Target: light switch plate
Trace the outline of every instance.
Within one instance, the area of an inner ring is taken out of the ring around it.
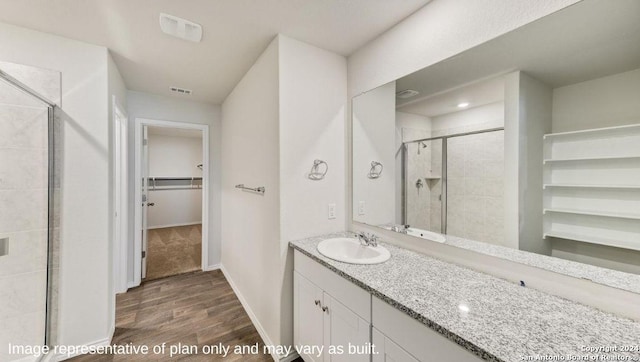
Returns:
[[[365,201],[359,201],[358,208],[358,214],[361,215],[365,215]]]
[[[336,204],[334,203],[328,205],[328,219],[336,219]]]

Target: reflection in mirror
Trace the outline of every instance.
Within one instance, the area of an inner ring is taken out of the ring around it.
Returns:
[[[640,45],[640,1],[630,0],[609,1],[585,0],[577,4],[444,61],[362,94],[353,99],[353,220],[403,233],[470,249],[640,292],[640,277],[627,274],[640,274]],[[372,159],[384,164],[384,171],[376,180],[367,177]],[[583,264],[562,262],[561,258],[627,273],[614,273]],[[537,258],[515,250],[531,252],[557,258]]]

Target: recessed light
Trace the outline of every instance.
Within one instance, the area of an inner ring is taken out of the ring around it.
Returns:
[[[459,108],[465,108],[469,106],[469,103],[467,102],[464,102],[460,103],[456,106]]]

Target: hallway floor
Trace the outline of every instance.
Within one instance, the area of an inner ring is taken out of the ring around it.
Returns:
[[[201,270],[202,234],[202,224],[152,229],[148,230],[147,266],[146,281],[162,278],[169,276]]]
[[[217,271],[191,273],[145,282],[139,287],[117,296],[116,319],[116,329],[111,344],[124,345],[128,344],[149,346],[150,351],[148,355],[112,355],[104,356],[86,355],[77,357],[71,360],[76,362],[91,361],[144,361],[151,360],[200,361],[272,361],[271,356],[263,354],[251,355],[229,355],[225,358],[219,355],[179,355],[169,359],[169,345],[196,345],[201,352],[204,345],[229,345],[233,351],[234,346],[249,346],[257,344],[261,353],[263,341],[221,271]],[[153,355],[150,348],[163,343],[167,344],[167,355]]]

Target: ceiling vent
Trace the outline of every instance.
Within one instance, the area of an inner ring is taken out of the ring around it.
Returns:
[[[200,42],[202,38],[202,29],[201,25],[192,22],[178,17],[163,13],[161,13],[159,18],[161,30],[167,34],[181,39],[193,42]]]
[[[170,87],[170,89],[171,91],[179,94],[190,95],[192,94],[192,90],[175,87]]]
[[[407,90],[400,91],[396,93],[396,97],[399,98],[404,99],[413,97],[419,94],[419,92],[414,90],[407,89]]]

